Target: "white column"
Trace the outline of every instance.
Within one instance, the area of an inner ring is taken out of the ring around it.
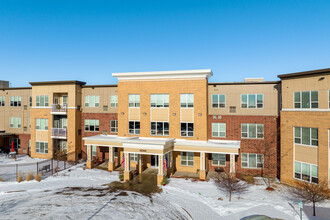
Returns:
[[[142,158],[141,154],[138,154],[138,165],[141,166],[142,164]]]
[[[125,171],[129,172],[130,170],[130,160],[129,153],[123,153],[125,154],[124,158],[125,156]]]
[[[173,166],[173,154],[171,150],[169,153],[169,167],[172,168]]]
[[[114,147],[109,146],[109,163],[113,163],[114,161]]]
[[[87,145],[87,161],[92,161],[92,148],[91,150],[92,146],[91,145]]]
[[[200,155],[200,170],[203,171],[205,170],[205,152],[201,152]]]
[[[230,173],[235,173],[235,155],[234,154],[230,154]]]
[[[158,175],[164,175],[163,168],[164,164],[163,163],[163,159],[164,155],[159,155],[158,158],[159,159],[158,163],[159,161],[158,166],[159,166],[158,169]]]

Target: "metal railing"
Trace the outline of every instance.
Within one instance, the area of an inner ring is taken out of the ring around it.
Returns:
[[[66,138],[67,136],[67,129],[65,128],[52,128],[51,131],[51,136],[57,138]]]
[[[68,108],[67,104],[59,105],[61,104],[52,104],[52,112],[57,112],[66,113],[67,111],[67,106]]]

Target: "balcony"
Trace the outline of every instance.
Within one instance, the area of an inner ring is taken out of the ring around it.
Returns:
[[[51,131],[51,138],[60,139],[66,139],[67,137],[67,129],[65,128],[52,128]]]
[[[67,108],[68,108],[67,104],[59,105],[61,104],[52,104],[51,113],[54,114],[59,114],[66,115],[67,113]]]

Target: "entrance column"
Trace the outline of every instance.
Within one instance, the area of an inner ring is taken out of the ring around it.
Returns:
[[[234,174],[236,170],[235,165],[235,155],[234,154],[230,154],[230,173],[233,174]]]
[[[205,157],[205,152],[201,152],[200,155],[200,179],[202,180],[206,180],[206,170],[205,166],[206,168],[205,164],[206,166]]]
[[[124,177],[124,181],[129,181],[131,179],[130,170],[130,160],[129,153],[125,153],[124,151],[125,164]]]
[[[91,145],[87,145],[87,157],[86,168],[88,169],[92,169],[93,164],[92,157],[92,147]]]
[[[163,166],[164,168],[163,159],[164,155],[159,155],[158,158],[158,170],[157,181],[157,185],[161,185],[164,178],[164,173]]]
[[[143,171],[142,159],[142,155],[140,154],[138,154],[138,170],[140,175]]]
[[[108,171],[113,171],[115,170],[114,155],[114,147],[109,146],[109,158],[108,167]]]

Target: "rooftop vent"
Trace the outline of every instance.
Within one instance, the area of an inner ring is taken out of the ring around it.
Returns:
[[[0,88],[8,88],[9,86],[9,81],[6,81],[0,80]]]
[[[264,80],[264,78],[246,78],[245,77],[244,82],[263,82]]]

